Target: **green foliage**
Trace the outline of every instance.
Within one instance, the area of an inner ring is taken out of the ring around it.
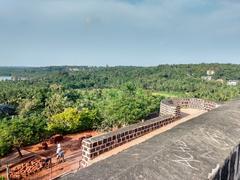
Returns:
[[[127,84],[128,85],[124,86],[122,91],[116,90],[107,90],[105,93],[105,98],[98,103],[98,107],[103,120],[101,124],[101,129],[106,129],[114,127],[121,127],[130,124],[135,123],[144,118],[148,115],[153,112],[158,112],[159,108],[159,103],[163,97],[159,96],[154,96],[149,92],[144,91],[140,89],[131,88],[135,86]]]
[[[0,82],[0,104],[10,105],[16,108],[16,114],[12,114],[4,113],[0,118],[0,157],[10,152],[12,148],[36,143],[49,136],[55,133],[72,133],[90,129],[99,129],[107,130],[116,127],[120,127],[140,121],[145,118],[150,114],[158,112],[160,102],[163,98],[170,97],[194,97],[218,101],[226,101],[240,96],[240,85],[236,86],[227,86],[226,80],[240,80],[240,65],[230,64],[207,64],[187,65],[161,65],[154,67],[63,67],[26,68],[4,67],[0,67],[0,76],[12,76],[16,78],[23,77],[27,79],[26,81],[19,81],[21,80]],[[201,76],[206,76],[206,71],[210,69],[215,70],[212,81],[201,80]],[[223,83],[216,81],[218,79],[222,79]]]
[[[1,176],[0,175],[0,180],[6,180],[5,177]]]
[[[8,129],[8,137],[9,141],[14,147],[18,147],[20,148],[24,145],[29,144],[27,143],[31,141],[31,139],[34,135],[33,131],[29,125],[27,120],[25,119],[24,119],[17,118],[12,120],[10,125]]]
[[[1,139],[0,142],[0,157],[2,157],[7,154],[11,151],[11,145],[5,141],[3,140],[5,139]]]
[[[85,108],[81,110],[80,115],[81,124],[80,129],[82,131],[84,130],[97,129],[97,128],[101,122],[101,118],[99,113],[97,109],[93,110],[89,110],[86,108]]]
[[[51,119],[48,124],[48,127],[49,131],[56,133],[72,133],[81,131],[86,130],[92,129],[93,127],[94,122],[97,118],[97,115],[95,111],[91,111],[85,108],[80,111],[79,111],[75,108],[66,108],[64,111],[64,112],[54,115]]]
[[[0,120],[0,130],[1,128],[0,135],[0,157],[1,157],[8,153],[11,149],[11,144],[7,141],[8,139],[8,134],[7,129],[8,131],[8,124],[10,124],[6,121],[7,122],[3,121],[1,122]]]
[[[10,149],[15,148],[20,148],[26,145],[32,144],[41,140],[44,139],[47,134],[45,129],[46,125],[46,122],[36,115],[28,118],[24,118],[19,116],[14,117],[11,121],[3,121],[1,122],[0,141],[0,156],[2,156],[6,154]]]
[[[47,99],[45,109],[46,116],[49,118],[55,114],[62,112],[67,105],[66,97],[65,97],[61,94],[55,93]]]
[[[18,117],[12,119],[8,127],[7,133],[9,141],[14,147],[21,147],[28,144],[33,143],[36,141],[38,141],[43,138],[44,134],[44,131],[45,123],[39,119],[38,119],[35,117],[30,119]]]
[[[54,115],[51,119],[48,124],[48,129],[51,131],[59,133],[65,132],[73,132],[77,130],[81,124],[80,118],[80,114],[76,108],[68,108],[64,110],[64,112]]]

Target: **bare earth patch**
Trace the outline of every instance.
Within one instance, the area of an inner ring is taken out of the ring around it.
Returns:
[[[11,173],[11,169],[16,169],[17,166],[21,166],[35,159],[47,157],[51,157],[52,159],[52,168],[45,168],[38,172],[30,176],[24,177],[24,179],[51,179],[60,175],[66,172],[72,171],[78,169],[79,167],[80,162],[82,158],[81,153],[81,147],[79,142],[79,138],[80,138],[87,135],[90,135],[95,136],[101,133],[94,131],[88,131],[80,133],[74,134],[64,136],[64,140],[61,142],[61,146],[65,153],[65,162],[61,163],[58,163],[56,157],[55,152],[56,154],[56,144],[51,144],[48,140],[48,150],[43,150],[39,147],[41,147],[41,143],[23,148],[22,151],[24,158],[19,158],[17,152],[14,152],[8,156],[1,159],[0,159],[2,166],[0,170],[2,169],[1,173],[0,171],[0,176],[2,175],[6,177],[6,172],[5,170],[7,162],[9,163],[10,171]]]

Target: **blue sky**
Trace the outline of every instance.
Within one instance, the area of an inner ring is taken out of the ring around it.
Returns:
[[[37,66],[60,65],[130,65],[149,66],[168,63],[172,64],[185,63],[217,62],[222,63],[240,63],[240,0],[20,0],[0,0],[0,66]]]

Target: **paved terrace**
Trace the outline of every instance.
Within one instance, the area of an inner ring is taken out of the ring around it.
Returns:
[[[61,179],[96,180],[123,180],[146,179],[157,180],[166,179],[170,180],[181,179],[187,180],[192,179],[196,180],[201,179],[208,179],[209,173],[218,166],[223,166],[225,159],[229,157],[234,148],[239,144],[240,138],[240,100],[236,101],[233,101],[218,108],[177,126],[142,143],[132,147],[118,154],[96,163],[73,174],[69,174]]]

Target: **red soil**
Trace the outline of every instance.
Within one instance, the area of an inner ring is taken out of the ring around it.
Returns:
[[[51,144],[49,140],[45,142],[47,142],[48,146],[48,150],[42,150],[42,142],[38,144],[30,146],[23,148],[28,154],[36,154],[33,158],[25,160],[18,164],[19,158],[14,156],[14,160],[10,154],[9,158],[13,162],[11,168],[10,167],[11,177],[18,179],[46,179],[51,179],[57,177],[61,175],[80,168],[80,163],[82,158],[81,155],[81,144],[79,139],[83,137],[88,135],[95,136],[99,135],[101,133],[94,131],[88,131],[76,134],[66,135],[61,143],[61,147],[64,151],[65,157],[65,162],[57,162],[56,155],[56,144]],[[47,157],[52,157],[52,167],[47,167],[43,168],[42,165],[41,159],[45,159]],[[7,174],[3,171],[0,175],[5,175]],[[8,160],[8,157],[4,158]]]

